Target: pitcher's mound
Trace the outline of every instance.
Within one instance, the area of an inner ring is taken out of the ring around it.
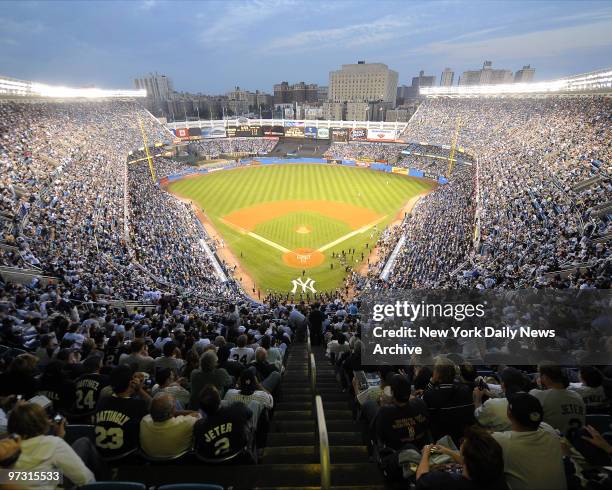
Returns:
[[[307,227],[309,226],[303,226],[303,225],[296,228],[295,231],[300,234],[307,234],[311,232],[311,228]]]
[[[325,257],[323,253],[313,249],[307,248],[299,248],[283,254],[283,260],[285,264],[295,268],[309,268],[318,266],[324,261]]]

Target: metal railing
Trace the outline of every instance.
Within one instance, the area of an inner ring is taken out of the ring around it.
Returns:
[[[311,387],[311,391],[314,396],[316,393],[316,381],[317,375],[315,359],[314,354],[311,353],[309,357],[309,370]]]
[[[331,488],[330,448],[329,447],[328,435],[322,401],[321,396],[317,395],[315,398],[315,402],[317,421],[319,440],[320,467],[321,473],[321,487],[323,490],[327,490]]]

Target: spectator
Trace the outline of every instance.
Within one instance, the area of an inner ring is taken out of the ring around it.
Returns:
[[[255,353],[255,360],[251,363],[250,367],[255,369],[259,379],[261,380],[261,384],[269,393],[274,393],[279,385],[281,380],[280,372],[276,366],[268,362],[267,359],[268,354],[265,348],[259,346]]]
[[[500,373],[501,385],[501,389],[504,396],[500,397],[496,397],[487,389],[474,388],[473,394],[475,410],[474,415],[478,423],[483,427],[489,430],[499,432],[506,431],[511,429],[511,423],[507,416],[508,396],[521,391],[525,391],[527,385],[527,381],[522,373],[516,369],[511,367],[507,367]],[[487,397],[487,399],[483,401],[483,397]]]
[[[198,407],[199,394],[202,388],[209,384],[215,386],[219,392],[225,394],[228,388],[233,385],[233,380],[225,369],[217,367],[218,358],[213,349],[204,353],[200,360],[200,368],[193,371],[191,375],[191,390],[190,407]]]
[[[522,392],[511,395],[508,399],[508,417],[511,422],[511,430],[502,432],[495,432],[491,435],[499,443],[503,450],[504,470],[507,482],[512,490],[553,488],[563,490],[567,487],[561,445],[559,437],[549,430],[544,430],[540,425],[544,416],[544,411],[538,399],[527,393]]]
[[[452,437],[456,445],[463,435],[464,429],[474,423],[474,405],[471,391],[465,385],[455,382],[456,369],[454,364],[445,357],[439,357],[435,362],[430,387],[423,392],[423,400],[427,406],[429,414],[432,434],[435,441],[447,434]]]
[[[176,400],[170,393],[157,393],[151,403],[150,414],[144,416],[140,422],[140,446],[145,453],[151,457],[163,459],[172,459],[189,451],[193,445],[193,428],[199,417],[198,412],[176,412]]]
[[[229,389],[225,395],[224,400],[232,402],[239,402],[249,406],[253,412],[253,423],[256,428],[258,425],[260,415],[265,409],[272,410],[274,405],[274,401],[272,395],[266,391],[264,387],[258,382],[254,369],[245,369],[240,376],[237,389]],[[255,406],[251,405],[251,402],[255,402]]]
[[[172,369],[177,376],[181,373],[185,363],[180,357],[180,351],[175,342],[171,340],[168,340],[163,343],[162,349],[163,355],[154,360],[154,364],[155,370],[162,368],[167,368]]]
[[[84,374],[78,378],[75,384],[75,401],[70,413],[75,416],[80,416],[92,413],[95,409],[104,388],[110,384],[110,378],[106,375],[100,374],[102,363],[102,357],[97,355],[92,355],[86,359],[83,363]]]
[[[541,389],[534,389],[530,391],[530,394],[537,398],[543,407],[544,413],[543,421],[547,423],[564,435],[571,426],[577,426],[582,427],[585,423],[585,406],[584,402],[579,394],[573,391],[567,389],[569,383],[566,375],[558,365],[550,363],[541,363],[538,370]]]
[[[253,361],[255,353],[251,347],[247,347],[248,337],[243,334],[237,337],[237,346],[230,350],[230,358],[235,361],[240,363],[245,366],[249,364]]]
[[[610,402],[606,396],[603,385],[604,377],[600,370],[593,366],[581,366],[579,372],[580,383],[570,383],[569,390],[577,392],[582,397],[587,413],[604,413],[610,407]]]
[[[415,446],[420,449],[427,442],[429,423],[427,408],[421,399],[411,398],[411,386],[409,381],[404,375],[393,374],[389,383],[393,399],[392,404],[380,407],[376,415],[374,423],[374,431],[377,443],[399,451],[408,445]]]
[[[459,452],[437,445],[427,445],[423,448],[421,461],[417,469],[417,490],[503,490],[507,489],[504,476],[504,462],[502,449],[498,442],[487,432],[476,428],[468,428],[465,433]],[[461,472],[437,470],[432,471],[430,467],[430,456],[432,452],[446,454],[452,457],[455,463],[460,464]]]
[[[69,446],[62,438],[55,435],[47,435],[51,425],[43,408],[35,404],[20,404],[11,411],[8,423],[9,432],[17,434],[21,437],[21,452],[14,466],[16,471],[39,472],[59,471],[74,484],[79,486],[95,481],[94,475],[74,449]],[[56,489],[60,482],[40,481],[28,481],[28,488],[45,489]],[[79,440],[74,443],[81,449],[86,448],[88,441]],[[61,436],[63,432],[63,424],[59,431]]]
[[[119,359],[119,365],[127,365],[136,371],[141,372],[149,373],[149,374],[153,373],[154,367],[154,359],[148,355],[148,348],[144,340],[140,339],[134,339],[130,345],[130,354],[122,354]]]
[[[142,378],[133,375],[131,369],[127,366],[118,366],[111,374],[110,379],[113,395],[108,397],[102,398],[98,404],[94,418],[94,422],[96,433],[96,445],[102,456],[106,458],[114,458],[129,454],[135,451],[138,445],[138,435],[140,422],[147,412],[147,403],[150,399],[143,386]]]
[[[162,368],[157,370],[156,380],[157,384],[153,387],[152,391],[154,395],[165,393],[172,395],[177,403],[177,405],[181,410],[189,404],[190,400],[190,392],[182,386],[175,376],[175,371],[168,368]]]
[[[207,459],[221,459],[238,453],[244,449],[252,460],[256,461],[254,444],[255,426],[252,422],[253,413],[248,407],[241,403],[234,403],[227,406],[222,406],[218,390],[213,385],[206,385],[199,394],[199,407],[205,413],[206,417],[196,422],[194,429],[195,450]]]

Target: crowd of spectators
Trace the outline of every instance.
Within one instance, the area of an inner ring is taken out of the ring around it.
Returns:
[[[608,364],[583,366],[579,369],[567,369],[552,361],[544,359],[542,354],[517,356],[505,364],[492,366],[469,358],[455,341],[429,342],[420,356],[412,356],[407,366],[368,365],[361,355],[363,334],[370,326],[351,314],[327,311],[321,329],[323,344],[341,387],[351,393],[356,419],[363,421],[374,457],[389,480],[415,483],[418,489],[554,489],[579,488],[591,479],[599,480],[597,468],[610,462],[612,451],[607,424],[600,425],[600,431],[590,425],[590,414],[609,414],[612,400],[612,369]],[[610,358],[612,346],[608,340],[606,360]],[[605,439],[600,432],[608,432]]]
[[[12,469],[27,471],[59,470],[75,485],[110,477],[107,463],[117,457],[128,458],[138,450],[146,457],[172,459],[194,449],[203,458],[221,458],[247,447],[244,461],[256,461],[274,405],[287,353],[294,338],[295,318],[291,307],[280,304],[267,307],[246,301],[234,304],[222,299],[193,302],[164,294],[151,305],[131,310],[93,302],[85,303],[64,298],[62,285],[27,287],[1,283],[0,316],[2,323],[0,338],[0,434],[9,431],[20,448],[19,457],[11,462]],[[73,423],[93,423],[96,439],[84,437],[73,440],[70,431]],[[55,488],[54,482],[49,482],[39,488]]]
[[[194,144],[195,151],[199,154],[214,158],[223,155],[243,154],[262,155],[270,153],[274,148],[278,142],[277,138],[239,137],[232,138],[213,138],[201,140]]]
[[[499,100],[485,99],[431,99],[424,103],[405,133],[406,138],[443,145],[452,139],[456,126],[456,118],[461,117],[459,144],[479,157],[478,173],[479,199],[475,206],[465,208],[471,213],[476,208],[480,232],[479,247],[468,257],[471,265],[458,276],[445,280],[448,285],[487,287],[503,286],[509,288],[551,284],[561,287],[610,287],[609,241],[604,238],[610,229],[605,219],[593,218],[593,207],[610,201],[612,190],[610,179],[610,99],[603,97],[551,98],[526,98]],[[564,278],[548,274],[564,268],[575,268],[574,274]],[[593,176],[599,183],[581,190],[577,185]]]
[[[330,146],[323,157],[331,159],[356,160],[360,160],[364,159],[373,160],[379,160],[391,163],[397,161],[401,154],[402,150],[406,149],[406,146],[402,144],[392,143],[367,142],[357,141],[351,141],[347,143],[332,142]]]
[[[357,303],[343,304],[338,298],[324,305],[254,304],[217,281],[202,242],[207,238],[190,207],[165,193],[151,178],[147,162],[127,163],[128,153],[142,145],[142,131],[150,142],[168,140],[169,134],[134,102],[75,103],[0,103],[1,264],[37,269],[57,279],[47,283],[34,280],[26,286],[0,281],[0,432],[13,432],[14,438],[0,441],[0,457],[18,447],[15,469],[40,470],[58,468],[76,485],[108,476],[105,460],[141,450],[150,457],[172,458],[192,448],[206,460],[248,447],[244,457],[256,462],[284,367],[283,359],[296,334],[309,325],[314,346],[323,342],[344,389],[353,394],[370,431],[372,447],[387,475],[398,472],[414,477],[418,488],[505,488],[572,487],[572,472],[583,475],[593,446],[607,459],[612,447],[594,428],[585,424],[588,412],[610,411],[610,367],[599,365],[572,371],[532,358],[512,368],[472,363],[453,345],[442,342],[406,369],[378,366],[379,383],[363,395],[356,372],[377,370],[361,364],[361,324]],[[474,287],[511,289],[536,286],[607,288],[610,284],[608,223],[597,207],[610,202],[610,99],[594,98],[426,100],[404,134],[408,140],[447,145],[461,116],[460,144],[478,156],[478,165],[457,165],[448,182],[421,199],[397,229],[382,234],[383,253],[389,253],[400,236],[406,237],[388,282],[371,281],[370,288]],[[334,157],[383,159],[398,145],[351,143],[337,147],[356,151]],[[64,420],[93,420],[98,437],[66,443]],[[156,158],[157,178],[185,170],[180,163]],[[446,455],[457,467],[451,473],[432,468],[433,455]],[[148,300],[148,304],[127,309],[109,301],[113,298]],[[609,336],[600,346],[610,357],[612,346]],[[563,268],[575,268],[568,275],[549,274]],[[481,380],[477,370],[488,369]]]

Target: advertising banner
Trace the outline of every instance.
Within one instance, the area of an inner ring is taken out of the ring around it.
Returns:
[[[331,137],[332,141],[337,142],[348,142],[348,129],[344,128],[331,128]]]
[[[363,141],[367,140],[368,136],[367,129],[365,128],[354,128],[349,130],[349,136],[350,140],[359,141]]]
[[[285,137],[292,138],[305,138],[304,127],[292,126],[291,126],[285,128]]]
[[[208,128],[202,128],[201,132],[201,136],[204,138],[224,138],[226,137],[226,133],[225,128],[221,126],[216,126],[218,127]]]
[[[408,175],[408,170],[407,168],[393,167],[392,168],[392,173]]]
[[[304,134],[305,138],[309,138],[314,139],[317,137],[317,128],[315,127],[305,127]]]
[[[177,128],[175,131],[176,137],[182,139],[188,139],[189,137],[189,128]]]
[[[285,121],[284,124],[285,127],[304,127],[304,121]]]
[[[329,139],[329,129],[327,128],[318,128],[317,133],[317,138],[320,139]]]
[[[192,127],[194,128],[189,128],[189,135],[190,137],[195,136],[201,136],[201,128],[197,127]]]
[[[261,127],[261,131],[264,136],[283,136],[284,134],[284,130],[283,126],[271,126],[267,125]]]
[[[380,129],[368,129],[367,134],[367,141],[373,141],[392,142],[396,140],[396,130]]]

